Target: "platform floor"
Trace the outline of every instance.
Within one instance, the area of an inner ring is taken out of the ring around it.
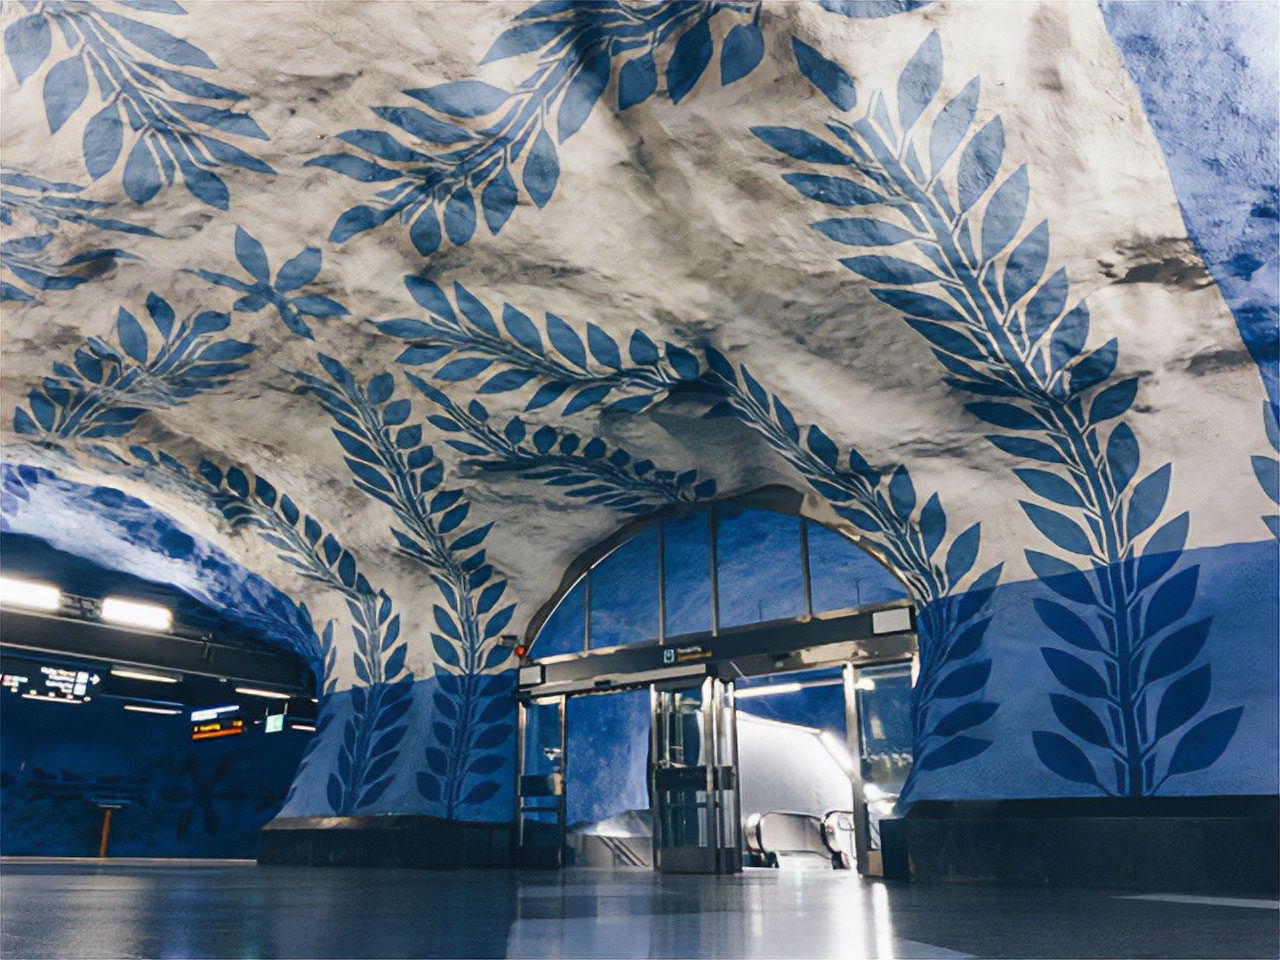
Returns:
[[[646,871],[442,872],[261,867],[249,863],[0,861],[0,955],[6,958],[273,957],[611,957],[1187,958],[1280,956],[1280,909],[1270,900],[899,884],[864,881],[849,873],[752,871],[737,877],[658,877]]]

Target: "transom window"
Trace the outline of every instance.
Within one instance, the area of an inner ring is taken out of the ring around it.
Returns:
[[[841,534],[805,518],[725,501],[696,509],[687,514],[653,519],[599,560],[564,594],[535,637],[529,653],[538,658],[639,643],[670,642],[684,636],[712,633],[748,625],[843,613],[908,597],[905,587],[875,557]]]

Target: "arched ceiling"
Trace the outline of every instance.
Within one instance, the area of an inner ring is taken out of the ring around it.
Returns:
[[[959,589],[999,563],[1006,581],[1032,577],[1023,548],[1089,535],[1016,505],[1053,496],[1058,484],[1014,471],[1052,470],[1023,411],[1077,400],[1086,443],[1106,443],[1098,423],[1123,414],[1140,475],[1176,460],[1168,495],[1150,499],[1162,522],[1192,509],[1191,546],[1259,539],[1270,504],[1248,461],[1268,449],[1258,369],[1184,222],[1164,151],[1102,10],[1089,4],[796,3],[792,4],[217,3],[127,0],[101,4],[10,3],[4,10],[4,438],[9,462],[44,466],[69,481],[112,486],[140,498],[311,608],[320,625],[366,589],[385,591],[406,624],[408,669],[426,676],[440,654],[425,635],[442,594],[428,584],[469,582],[484,619],[518,604],[495,632],[520,631],[576,554],[633,515],[669,503],[780,483],[807,492],[809,509],[893,557],[906,548],[867,509],[878,503],[918,538],[913,575],[924,600]],[[50,519],[28,509],[15,527],[35,534]],[[344,657],[333,676],[340,687],[358,680]]]

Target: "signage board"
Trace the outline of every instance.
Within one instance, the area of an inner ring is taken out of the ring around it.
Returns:
[[[284,714],[270,714],[265,717],[264,732],[269,733],[284,731]]]
[[[244,719],[231,719],[213,720],[192,724],[192,740],[206,740],[241,734],[244,732]]]
[[[77,704],[89,701],[93,690],[100,682],[100,675],[84,670],[40,665],[38,672],[5,674],[0,680],[0,686],[12,693],[20,695],[24,699]]]

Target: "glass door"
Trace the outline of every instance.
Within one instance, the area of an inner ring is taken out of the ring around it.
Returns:
[[[523,867],[556,869],[564,865],[566,809],[565,794],[565,697],[558,696],[519,703],[519,764],[516,835],[518,864]]]
[[[883,876],[883,869],[879,825],[881,820],[891,816],[912,764],[911,692],[912,680],[909,662],[859,667],[849,665],[846,669],[846,705],[854,764],[855,807],[854,826],[858,871],[864,875]]]
[[[736,781],[737,751],[733,686],[710,676],[692,684],[687,680],[655,685],[652,690],[651,783],[654,806],[654,864],[660,871],[687,873],[728,873],[741,871],[739,800]]]

